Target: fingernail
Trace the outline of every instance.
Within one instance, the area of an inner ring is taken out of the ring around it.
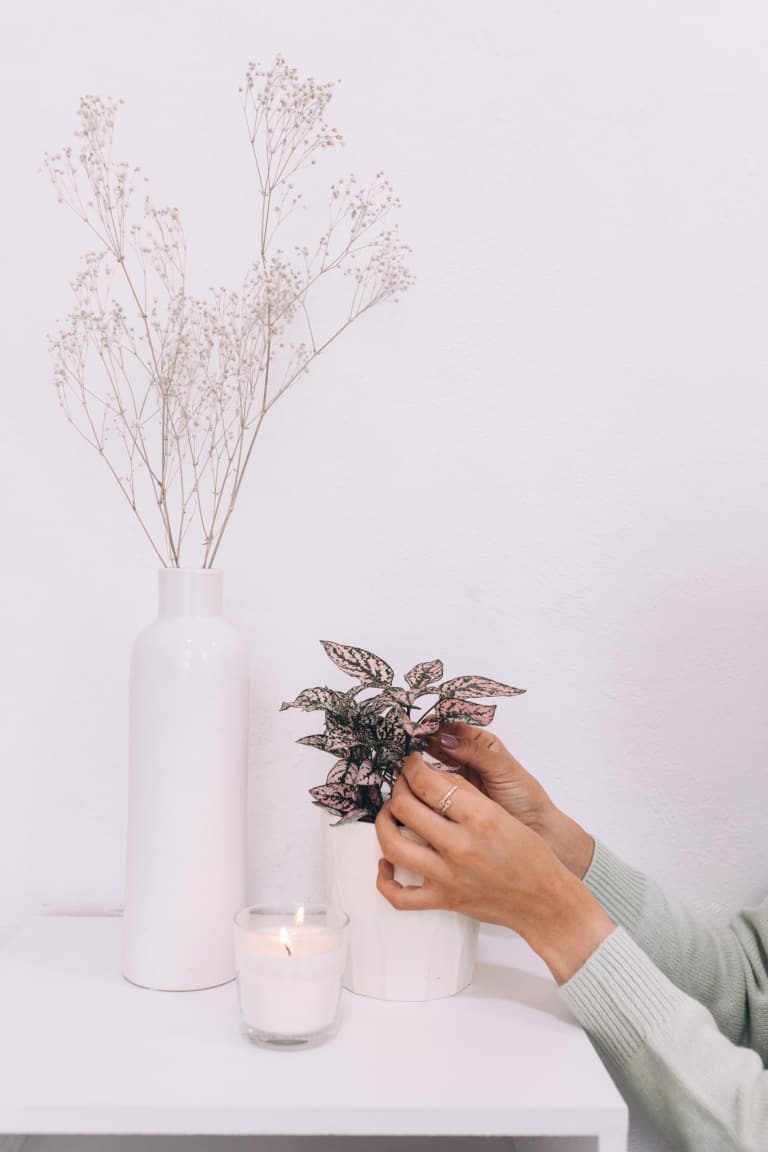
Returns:
[[[452,735],[447,733],[439,733],[439,741],[442,747],[449,749],[454,749],[458,747],[459,743],[458,739]]]

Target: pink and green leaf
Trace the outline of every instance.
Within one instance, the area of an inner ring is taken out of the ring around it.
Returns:
[[[394,671],[383,659],[364,649],[340,644],[335,642],[321,641],[323,647],[329,657],[338,668],[359,680],[362,685],[388,687],[393,683]]]
[[[437,683],[442,677],[444,673],[443,661],[437,660],[418,663],[405,675],[405,681],[412,689],[423,689],[429,685]]]
[[[377,719],[376,726],[376,733],[377,739],[381,744],[398,752],[404,748],[405,743],[406,723],[410,723],[406,714],[396,706],[383,716]]]
[[[359,702],[360,711],[365,715],[374,715],[386,709],[389,705],[387,698],[388,689],[384,691]]]
[[[361,808],[356,808],[342,816],[332,827],[336,827],[352,823],[358,822],[362,819],[370,819],[371,814],[367,809]]]
[[[343,783],[348,779],[350,773],[351,767],[349,763],[346,759],[338,759],[329,772],[326,782],[327,785]]]
[[[479,676],[462,676],[444,682],[436,690],[441,696],[462,697],[479,697],[483,698],[504,696],[509,697],[525,693],[524,689],[515,688],[494,680]]]
[[[397,687],[391,687],[382,692],[381,696],[388,705],[396,704],[403,708],[411,706],[411,694],[404,689]]]
[[[303,745],[320,749],[327,752],[327,738],[325,734],[322,734],[315,734],[299,738],[298,738],[296,742]]]
[[[440,722],[436,714],[433,714],[416,724],[412,734],[415,739],[421,739],[436,732],[439,727]]]
[[[375,768],[371,760],[366,760],[357,767],[351,770],[349,778],[357,787],[361,787],[379,785],[383,782],[383,776]]]
[[[337,756],[342,756],[353,748],[355,744],[355,734],[339,724],[333,725],[329,719],[326,733],[312,735],[300,738],[296,742],[303,745],[316,748]]]
[[[336,706],[339,702],[341,694],[326,687],[316,687],[303,690],[293,701],[285,702],[281,705],[280,712],[292,708],[298,708],[305,711],[322,710]]]
[[[323,785],[309,789],[309,793],[315,803],[321,806],[342,814],[350,812],[359,807],[359,791],[355,786],[343,785]]]
[[[437,714],[442,721],[462,722],[484,726],[489,725],[493,721],[496,710],[496,705],[486,705],[472,701],[455,698],[441,698],[436,709]]]

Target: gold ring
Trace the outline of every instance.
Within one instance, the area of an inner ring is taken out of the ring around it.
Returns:
[[[441,815],[445,815],[452,804],[452,797],[459,789],[459,785],[454,785],[445,795],[440,801],[436,809]]]

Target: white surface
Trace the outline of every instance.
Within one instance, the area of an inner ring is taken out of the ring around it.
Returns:
[[[447,1148],[444,1138],[420,1137],[293,1137],[289,1136],[229,1137],[156,1136],[139,1138],[128,1136],[43,1136],[28,1137],[24,1145],[24,1152],[247,1152],[364,1152],[403,1152],[407,1147],[419,1152],[597,1152],[597,1143],[592,1137],[532,1137],[513,1140],[505,1137],[452,1137]],[[4,1147],[0,1136],[0,1152],[6,1152]],[[19,1152],[14,1148],[8,1152]]]
[[[391,1134],[440,1135],[589,1134],[602,1136],[601,1152],[622,1152],[626,1108],[586,1038],[560,1002],[552,982],[516,937],[493,935],[483,940],[485,965],[475,985],[457,998],[420,1005],[394,1005],[344,994],[341,1032],[328,1045],[305,1052],[269,1052],[251,1045],[240,1036],[235,985],[194,993],[156,993],[133,987],[119,977],[119,919],[33,919],[0,955],[0,1132]]]
[[[426,1001],[454,995],[470,983],[475,962],[478,928],[477,922],[456,912],[437,910],[414,911],[405,915],[392,907],[377,890],[376,881],[381,852],[374,824],[356,823],[338,827],[333,826],[334,818],[322,811],[325,836],[328,898],[330,903],[340,906],[350,918],[348,954],[343,986],[358,994],[394,1001]],[[403,876],[402,871],[395,877],[403,884],[423,883],[423,878],[411,873]]]
[[[233,918],[246,903],[246,799],[248,760],[249,706],[248,657],[242,637],[222,615],[222,572],[164,570],[159,572],[160,614],[136,639],[131,653],[129,746],[130,756],[123,971],[127,978],[143,987],[176,990],[209,988],[233,979],[235,971]]]
[[[0,5],[0,110],[5,154],[0,209],[3,419],[0,423],[0,518],[3,528],[0,814],[0,919],[17,917],[24,905],[113,906],[121,904],[127,783],[126,710],[129,644],[154,613],[154,561],[102,464],[67,427],[55,403],[44,337],[70,305],[67,287],[86,241],[37,173],[42,153],[69,138],[81,92],[123,95],[119,149],[145,166],[158,200],[179,205],[190,243],[190,275],[199,291],[239,273],[253,236],[253,173],[235,90],[248,58],[269,60],[277,49],[321,79],[343,77],[331,111],[349,144],[323,172],[386,170],[403,199],[402,234],[413,246],[417,285],[402,303],[347,334],[267,425],[221,554],[229,616],[246,631],[254,682],[249,900],[322,897],[321,840],[304,790],[322,778],[325,757],[290,741],[311,730],[311,718],[276,712],[281,700],[330,675],[319,637],[370,645],[403,670],[422,657],[443,656],[452,675],[474,670],[527,686],[529,695],[501,704],[496,729],[567,810],[700,909],[718,914],[762,898],[768,886],[767,532],[768,308],[768,148],[766,142],[768,8],[758,0],[649,0],[641,4],[548,0],[365,0],[133,0],[29,0]]]

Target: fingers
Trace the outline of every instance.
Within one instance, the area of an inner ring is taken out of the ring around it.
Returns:
[[[486,729],[462,723],[443,723],[438,731],[427,738],[427,748],[429,753],[446,764],[455,767],[463,767],[476,770],[481,776],[487,772],[495,772],[503,767],[508,769],[514,759],[498,737]]]
[[[381,809],[376,820],[376,830],[382,854],[391,864],[400,866],[425,877],[433,876],[439,868],[439,858],[432,847],[416,843],[403,836],[392,810],[391,801]]]
[[[439,907],[434,894],[428,885],[418,886],[405,886],[394,880],[394,870],[392,864],[386,860],[380,860],[377,881],[377,887],[380,893],[398,910],[424,910]]]
[[[446,779],[445,774],[430,768],[418,754],[411,754],[404,762],[402,776],[414,797],[423,803],[418,807],[423,810],[423,805],[427,805],[441,822],[447,817],[449,821],[460,824],[470,822],[483,812],[492,803],[466,779],[456,776]],[[445,841],[445,827],[439,830],[434,834],[441,839],[431,840],[439,848]],[[402,809],[407,805],[409,814],[413,809],[406,796],[401,795],[397,800]],[[445,803],[444,810],[439,809],[441,802]],[[403,822],[411,826],[404,815]],[[425,838],[430,838],[425,832]]]
[[[465,795],[460,792],[466,782],[461,776],[449,775],[447,781],[445,772],[434,772],[434,768],[429,768],[416,752],[405,761],[402,772],[395,782],[390,804],[395,817],[438,849],[444,848],[455,831],[450,825],[461,823],[462,815],[466,816],[465,805]],[[438,785],[427,788],[421,777],[422,767],[438,776]],[[411,780],[418,781],[419,794],[412,785]],[[439,807],[444,800],[444,810]]]

